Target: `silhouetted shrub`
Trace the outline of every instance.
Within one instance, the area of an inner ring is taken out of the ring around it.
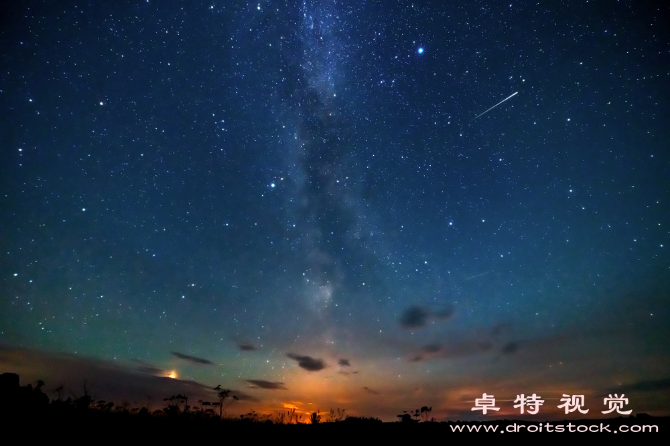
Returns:
[[[342,421],[343,423],[352,424],[381,424],[382,422],[380,419],[371,417],[368,418],[364,417],[359,417],[349,416]]]

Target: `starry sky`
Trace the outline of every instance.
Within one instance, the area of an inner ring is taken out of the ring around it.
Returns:
[[[625,393],[633,413],[670,414],[670,59],[669,6],[663,2],[573,1],[456,2],[343,0],[265,1],[43,1],[1,2],[0,21],[0,371],[20,372],[22,384],[43,378],[49,391],[64,382],[77,395],[85,378],[96,396],[107,400],[156,401],[178,392],[214,401],[214,385],[230,388],[241,398],[228,413],[269,413],[294,407],[300,412],[345,408],[349,414],[395,420],[397,414],[429,405],[437,419],[488,419],[520,413],[512,404],[517,395],[537,393],[546,401],[537,417],[566,418],[558,405],[563,394],[584,394],[590,418],[605,417],[604,396]],[[501,411],[489,416],[470,410],[483,393],[494,395]]]

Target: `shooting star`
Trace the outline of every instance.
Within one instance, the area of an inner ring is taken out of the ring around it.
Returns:
[[[501,104],[508,100],[514,96],[518,94],[518,92],[516,92],[511,95],[493,106],[488,109],[482,113],[478,115],[469,122],[471,122],[475,120],[483,115],[487,113]]]
[[[482,273],[469,277],[463,280],[465,280],[465,281],[473,279],[487,274],[491,272],[489,271]]]

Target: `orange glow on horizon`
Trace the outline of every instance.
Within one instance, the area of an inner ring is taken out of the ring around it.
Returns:
[[[170,378],[176,379],[177,378],[177,374],[176,371],[171,371],[168,375],[169,379]]]

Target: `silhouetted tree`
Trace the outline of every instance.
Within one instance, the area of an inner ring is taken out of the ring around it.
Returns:
[[[169,398],[163,398],[168,404],[163,410],[166,415],[171,416],[178,416],[181,412],[179,406],[180,402],[184,401],[184,396],[180,394],[178,395],[173,395]]]
[[[254,409],[252,411],[245,415],[240,415],[240,419],[243,421],[250,422],[258,422],[259,416]]]
[[[143,407],[146,407],[147,411],[148,412],[149,412],[150,414],[151,410],[150,406],[152,397],[151,396],[147,396],[147,399],[146,406]]]
[[[100,400],[96,403],[96,408],[97,406],[98,410],[105,411],[109,412],[114,405],[114,403],[112,402],[107,402],[104,400]]]
[[[218,403],[220,414],[220,419],[223,419],[224,401],[230,397],[231,390],[227,389],[222,389],[220,385],[218,385],[212,390],[218,390],[217,396],[219,397],[219,403]],[[233,402],[238,400],[238,397],[233,395],[231,400],[229,404],[224,407],[229,407]]]
[[[61,384],[60,386],[53,390],[58,393],[58,401],[62,401],[62,395],[64,390],[64,386]]]
[[[184,408],[183,408],[182,412],[184,412],[184,413],[188,411],[188,406],[187,401],[188,403],[188,397],[184,395],[180,394],[179,394],[175,396],[175,399],[177,403],[177,408],[179,403],[183,403]]]
[[[407,423],[415,423],[419,421],[417,420],[413,420],[412,418],[412,414],[408,413],[406,412],[408,411],[403,411],[404,413],[400,415],[397,415],[398,418],[400,418],[400,422]]]
[[[431,407],[425,406],[423,406],[420,411],[421,417],[422,417],[424,422],[431,421],[430,415],[432,411],[432,405]]]
[[[71,392],[75,398],[74,403],[75,407],[79,410],[87,410],[91,405],[94,399],[89,393],[90,390],[87,385],[87,381],[84,380],[83,388],[84,392],[83,396],[78,398],[73,392]]]
[[[215,410],[211,409],[212,403],[208,401],[202,401],[201,406],[201,410],[205,411],[204,412],[204,416],[208,416],[215,412],[213,411]]]

